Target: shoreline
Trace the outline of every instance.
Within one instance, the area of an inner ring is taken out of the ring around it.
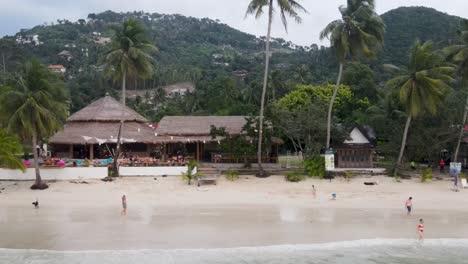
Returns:
[[[398,184],[391,177],[372,177],[380,183],[376,186],[366,186],[362,184],[369,178],[356,178],[348,182],[337,179],[332,181],[312,179],[298,183],[285,182],[283,177],[275,176],[264,179],[242,176],[238,182],[230,182],[220,178],[217,186],[202,186],[204,191],[199,191],[195,185],[189,186],[178,177],[158,178],[123,178],[111,183],[90,180],[88,184],[76,184],[68,182],[56,182],[46,191],[31,191],[27,182],[0,182],[0,189],[5,188],[0,195],[0,234],[0,248],[63,250],[107,250],[226,248],[259,247],[278,245],[305,245],[378,238],[387,239],[415,239],[417,220],[423,217],[426,223],[426,239],[468,239],[468,208],[461,203],[468,198],[468,189],[456,193],[449,190],[449,182],[441,181],[422,183],[410,179]],[[406,216],[404,202],[410,194],[414,197],[414,214],[410,217]],[[120,217],[120,197],[125,191],[128,201],[128,212],[126,217]],[[30,203],[37,197],[40,202],[40,208],[35,210]],[[317,199],[313,199],[311,188],[312,183],[318,188]],[[332,191],[339,195],[336,201],[329,201]]]

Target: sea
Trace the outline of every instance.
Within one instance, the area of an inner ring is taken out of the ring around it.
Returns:
[[[321,244],[301,245],[284,245],[260,247],[254,247],[219,249],[182,249],[160,250],[151,249],[143,250],[65,251],[34,250],[28,249],[0,249],[0,264],[6,264],[121,264],[125,263],[148,264],[236,264],[325,264],[331,263],[354,264],[451,264],[468,264],[468,239],[429,239],[422,241],[403,239],[371,239]]]

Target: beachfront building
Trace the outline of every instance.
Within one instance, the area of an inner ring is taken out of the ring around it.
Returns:
[[[373,156],[375,149],[376,144],[376,140],[375,131],[371,127],[367,126],[360,126],[353,128],[346,139],[342,143],[335,146],[336,155],[336,166],[339,168],[373,168]]]
[[[147,156],[156,140],[155,131],[148,125],[148,121],[142,116],[133,110],[124,106],[112,97],[108,95],[92,103],[69,117],[62,131],[57,132],[49,141],[52,147],[53,152],[53,156],[60,158],[79,159],[102,159],[110,156],[110,152],[115,146],[117,140],[121,117],[123,116],[125,122],[123,126],[122,135],[123,150],[130,152],[135,155]]]
[[[229,153],[220,153],[219,144],[222,138],[212,138],[211,133],[212,126],[223,128],[231,135],[240,135],[246,122],[246,116],[165,116],[157,125],[151,123],[132,109],[125,107],[119,102],[107,94],[106,96],[92,103],[69,117],[62,131],[57,132],[49,141],[52,147],[52,155],[57,158],[80,159],[105,159],[111,157],[111,152],[115,147],[117,140],[121,116],[124,115],[124,123],[122,133],[122,148],[123,158],[142,158],[149,157],[158,163],[170,160],[178,162],[192,159],[205,162],[234,163],[238,161]],[[278,145],[282,143],[280,139],[274,139],[272,148],[264,158],[264,162],[276,163],[278,155]],[[257,157],[245,157],[255,163]]]

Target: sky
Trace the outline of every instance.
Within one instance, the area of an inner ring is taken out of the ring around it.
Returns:
[[[49,23],[58,19],[67,19],[71,21],[75,21],[81,18],[86,18],[89,13],[97,13],[109,10],[117,12],[138,11],[143,11],[151,13],[172,14],[179,14],[192,17],[218,19],[222,22],[242,31],[259,36],[266,35],[267,17],[262,17],[256,21],[253,17],[245,18],[245,10],[251,0],[140,0],[50,0],[0,0],[0,36],[13,35],[23,28],[30,28],[45,22]],[[298,0],[310,13],[302,15],[303,19],[302,24],[296,24],[293,20],[289,21],[288,34],[284,29],[278,16],[274,21],[272,32],[273,37],[280,37],[297,44],[304,45],[310,45],[314,43],[327,45],[327,41],[319,42],[319,32],[331,21],[339,18],[338,6],[346,4],[346,0]],[[431,7],[449,14],[464,17],[468,17],[466,13],[468,9],[468,0],[376,0],[377,10],[379,14],[401,6],[422,6]]]

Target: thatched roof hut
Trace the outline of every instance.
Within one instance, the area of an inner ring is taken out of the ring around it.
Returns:
[[[63,130],[56,133],[49,141],[51,144],[93,144],[116,143],[118,134],[120,120],[123,115],[125,121],[122,133],[122,139],[123,143],[156,143],[155,131],[147,125],[147,120],[142,116],[130,108],[126,107],[107,94],[106,96],[92,103],[88,106],[77,112],[68,118]]]

